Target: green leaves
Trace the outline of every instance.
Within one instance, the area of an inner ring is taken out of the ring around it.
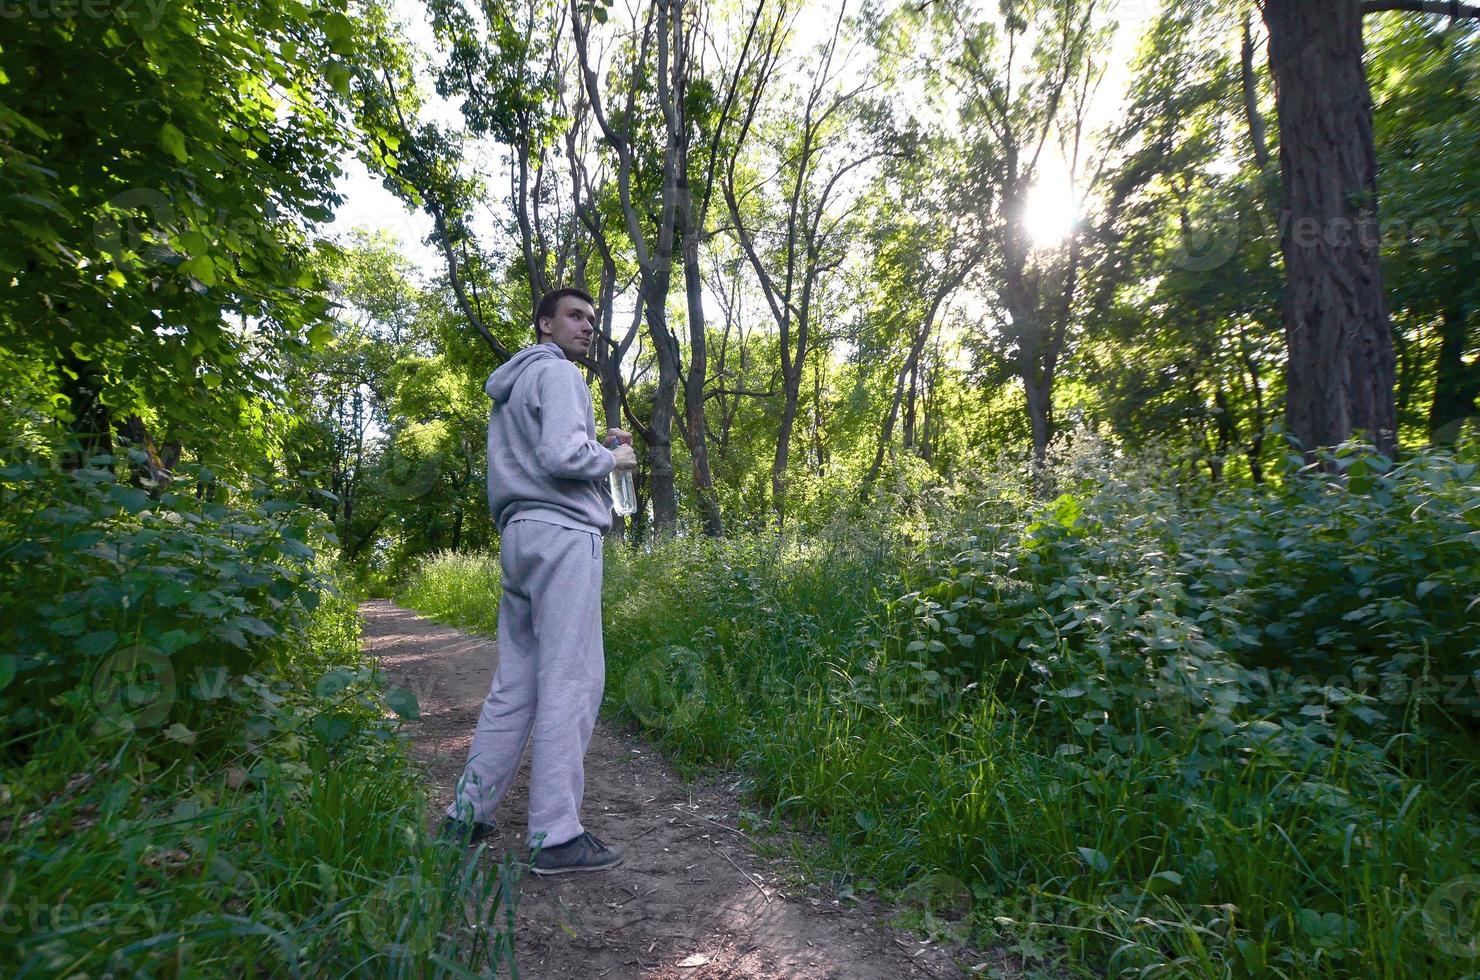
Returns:
[[[1155,896],[1164,896],[1176,893],[1183,886],[1183,877],[1176,872],[1168,870],[1155,872],[1147,881],[1144,890],[1149,894]]]
[[[323,32],[337,52],[347,52],[352,49],[352,42],[355,32],[355,25],[342,13],[336,11],[327,15],[322,21]]]
[[[179,128],[172,123],[166,122],[161,128],[159,134],[159,144],[181,164],[188,162],[189,158],[186,148],[184,135]]]
[[[393,686],[386,693],[386,705],[401,718],[414,720],[420,717],[419,704],[414,692],[404,686]]]
[[[349,68],[341,62],[331,62],[327,69],[327,78],[331,87],[340,94],[346,96],[350,95],[350,84],[353,76]]]
[[[1090,847],[1081,846],[1076,848],[1079,855],[1084,862],[1090,869],[1099,874],[1108,874],[1111,867],[1109,859],[1100,851]]]
[[[172,490],[154,497],[113,477],[113,458],[99,458],[97,466],[67,474],[34,467],[9,466],[0,475],[0,496],[6,514],[30,515],[24,525],[0,517],[0,579],[11,584],[0,595],[0,640],[9,652],[7,683],[0,688],[0,709],[9,725],[31,725],[37,709],[91,677],[100,662],[118,654],[120,647],[144,647],[157,652],[151,663],[179,678],[182,687],[198,673],[229,676],[274,666],[284,650],[301,641],[309,612],[329,585],[316,565],[316,551],[303,540],[322,519],[281,497],[236,507],[202,502],[188,485],[192,477],[205,474],[180,466]],[[209,699],[222,697],[222,686],[213,682]]]
[[[18,271],[0,297],[0,336],[13,370],[35,384],[15,394],[17,408],[92,429],[121,423],[132,413],[146,419],[159,443],[178,439],[193,452],[230,454],[271,444],[254,416],[280,409],[277,392],[304,331],[323,316],[322,286],[306,263],[311,224],[330,215],[339,159],[356,139],[349,126],[352,66],[387,27],[373,11],[251,0],[245,4],[159,8],[156,16],[22,17],[9,22],[0,61],[7,80],[0,124],[0,266]],[[99,389],[98,418],[70,421],[75,406],[56,369],[75,371],[84,363],[88,385]],[[226,326],[241,320],[253,324],[245,333]]]

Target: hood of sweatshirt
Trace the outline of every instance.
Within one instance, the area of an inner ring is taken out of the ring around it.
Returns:
[[[525,371],[536,362],[552,358],[562,360],[567,359],[559,347],[549,343],[540,343],[524,348],[492,373],[485,384],[485,391],[495,403],[507,403],[516,384]]]
[[[612,514],[607,479],[615,464],[614,453],[598,443],[590,391],[582,372],[552,343],[528,346],[491,374],[484,388],[493,401],[488,418],[488,492],[490,511],[501,533],[510,520],[527,518],[595,534],[603,533],[610,527]]]

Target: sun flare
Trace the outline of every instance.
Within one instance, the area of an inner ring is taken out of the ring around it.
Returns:
[[[1040,179],[1028,195],[1023,214],[1024,225],[1033,243],[1041,247],[1049,247],[1059,244],[1068,236],[1078,215],[1076,197],[1071,186],[1067,180]]]

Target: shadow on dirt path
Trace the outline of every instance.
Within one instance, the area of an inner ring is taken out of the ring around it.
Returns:
[[[882,924],[887,909],[787,893],[785,862],[759,856],[735,824],[741,798],[722,787],[684,783],[647,743],[602,721],[598,722],[587,757],[584,823],[594,834],[626,848],[626,864],[608,873],[555,879],[523,878],[517,902],[515,949],[522,977],[540,980],[607,978],[702,978],[706,980],[880,980],[907,977],[956,977],[979,972],[999,976],[1015,974],[1005,953],[982,954],[921,940]],[[496,662],[496,645],[488,639],[436,623],[379,599],[362,605],[363,645],[393,681],[410,689],[420,702],[420,719],[408,723],[416,756],[427,767],[435,809],[428,822],[439,822],[465,761],[473,727]],[[523,856],[528,760],[498,814],[500,825],[484,860],[496,861],[510,851]]]

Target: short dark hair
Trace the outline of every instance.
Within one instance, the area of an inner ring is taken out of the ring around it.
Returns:
[[[540,320],[544,318],[552,318],[557,314],[560,300],[567,297],[572,297],[580,299],[594,307],[595,303],[591,295],[584,290],[576,287],[565,287],[548,292],[540,299],[535,312],[534,326],[537,341],[540,337]]]

